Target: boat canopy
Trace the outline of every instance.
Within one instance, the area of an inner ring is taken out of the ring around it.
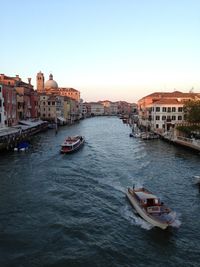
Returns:
[[[155,195],[144,192],[140,192],[142,191],[138,192],[135,192],[135,193],[138,197],[138,198],[142,200],[149,199],[158,199]]]

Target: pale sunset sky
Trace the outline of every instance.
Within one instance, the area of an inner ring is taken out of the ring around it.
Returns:
[[[0,73],[10,76],[19,75],[26,83],[28,77],[32,77],[32,83],[36,89],[36,73],[42,71],[47,81],[51,72],[60,87],[73,87],[80,91],[84,101],[95,101],[107,99],[113,101],[123,100],[130,102],[135,102],[144,96],[157,91],[172,91],[177,90],[188,93],[193,87],[195,92],[200,92],[200,0],[59,0],[55,1],[39,0],[30,1],[24,0],[0,0],[1,12]]]

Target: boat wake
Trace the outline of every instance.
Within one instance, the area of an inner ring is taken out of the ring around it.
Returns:
[[[140,216],[127,206],[125,206],[121,212],[123,217],[127,220],[133,225],[135,225],[139,226],[144,229],[147,230],[151,230],[154,226],[150,224],[141,218]]]
[[[175,221],[170,225],[175,228],[179,228],[181,225],[182,224],[180,218],[181,215],[176,213],[176,217]]]

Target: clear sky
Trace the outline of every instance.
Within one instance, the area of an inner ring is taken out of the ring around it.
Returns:
[[[42,70],[46,80],[51,72],[60,87],[72,87],[79,90],[84,101],[95,101],[107,99],[113,101],[122,100],[130,102],[135,102],[145,95],[158,91],[174,91],[174,89],[187,92],[193,87],[195,92],[200,92],[200,0],[60,0],[54,1],[40,0],[0,0],[0,11],[1,30],[0,49],[1,53],[0,60],[0,72],[10,76],[18,75],[25,81],[31,76],[34,87],[36,83],[36,73]]]

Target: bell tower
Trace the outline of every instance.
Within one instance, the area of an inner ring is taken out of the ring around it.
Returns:
[[[37,74],[36,80],[37,84],[37,92],[40,93],[44,93],[45,92],[44,87],[44,75],[41,71],[38,73]]]

